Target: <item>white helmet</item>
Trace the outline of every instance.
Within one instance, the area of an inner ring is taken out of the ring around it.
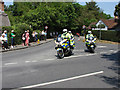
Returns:
[[[13,32],[14,32],[14,30],[10,31]]]
[[[93,32],[89,31],[87,32],[90,34]]]
[[[70,33],[71,33],[71,31],[67,31]]]
[[[63,29],[63,32],[67,32],[67,29]]]
[[[6,30],[5,30],[4,33],[8,31]]]

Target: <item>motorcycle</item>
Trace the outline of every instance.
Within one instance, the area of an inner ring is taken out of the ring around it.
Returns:
[[[58,58],[62,59],[62,57],[63,59],[65,55],[71,55],[72,53],[72,49],[70,48],[69,41],[65,40],[64,40],[60,37],[58,37],[56,41],[55,40],[56,45],[55,49],[57,50],[57,54]]]
[[[87,41],[85,42],[87,42],[86,46],[88,50],[92,53],[96,52],[94,51],[96,46],[95,44],[96,38],[92,37],[89,37]]]

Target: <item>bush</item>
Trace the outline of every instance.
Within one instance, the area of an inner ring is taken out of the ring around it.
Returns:
[[[14,29],[14,27],[12,26],[3,26],[2,28],[2,32],[5,30],[7,30],[7,32],[12,32],[10,31]]]
[[[30,38],[32,38],[32,31],[33,31],[28,24],[22,23],[17,24],[15,26],[15,31],[14,29],[16,37],[15,38],[15,43],[17,44],[21,44],[22,42],[22,34],[27,30],[31,31],[29,32],[30,34]],[[31,40],[30,39],[30,41],[31,41]]]
[[[91,28],[96,28],[96,25],[91,25]]]
[[[113,31],[107,30],[109,31],[103,31],[102,29],[101,34],[101,38],[102,40],[106,40],[115,42],[119,42],[120,40],[120,31]],[[100,30],[92,30],[93,34],[99,39],[100,34]]]

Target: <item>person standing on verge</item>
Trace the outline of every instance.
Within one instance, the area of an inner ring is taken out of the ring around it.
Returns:
[[[4,34],[6,39],[6,43],[8,43],[7,32],[7,30],[5,30],[3,34]]]
[[[44,32],[45,38],[45,42],[47,38],[47,31]]]
[[[11,33],[11,48],[14,48],[15,42],[14,38],[15,38],[14,30],[12,30]]]
[[[29,38],[30,40],[29,34],[29,30],[27,30],[26,37],[26,41],[25,42],[28,47],[29,45]]]
[[[41,42],[42,39],[41,36],[42,36],[42,32],[41,31],[39,32],[40,38],[39,36]]]
[[[25,46],[25,42],[26,38],[25,35],[26,37],[26,32],[28,31],[26,31],[22,34],[22,38],[23,42],[22,46]]]

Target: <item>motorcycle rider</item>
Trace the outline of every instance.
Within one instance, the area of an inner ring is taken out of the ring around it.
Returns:
[[[68,35],[70,39],[70,45],[71,49],[74,49],[75,46],[74,37],[71,31],[68,31],[68,34],[70,35]]]
[[[96,39],[92,33],[92,31],[88,31],[88,33],[85,38],[85,41],[87,48],[89,43],[89,38],[92,37],[93,37],[95,41]],[[96,48],[96,45],[95,46]]]
[[[67,42],[62,44],[64,49],[69,47],[70,45],[70,35],[67,30],[68,29],[63,29],[63,35],[62,33],[61,38],[65,41],[63,42]]]
[[[67,33],[68,35],[67,30],[68,29],[63,29],[63,34],[60,36],[64,39],[67,39]]]

